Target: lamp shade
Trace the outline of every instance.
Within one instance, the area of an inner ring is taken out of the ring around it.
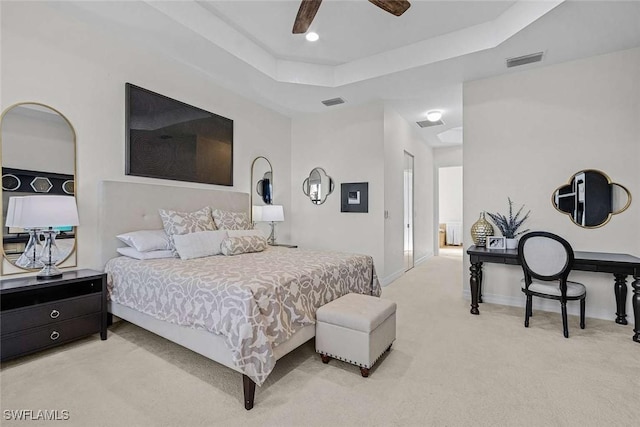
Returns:
[[[40,228],[70,226],[74,226],[79,225],[77,208],[75,197],[71,196],[41,195],[36,196],[10,197],[8,206],[7,215],[6,226],[10,227],[33,228]]]
[[[252,205],[252,221],[255,222],[259,222],[263,221],[262,218],[262,212],[263,206],[258,206],[254,205],[253,207]]]
[[[262,217],[261,221],[268,222],[280,222],[284,221],[283,206],[279,205],[266,205],[262,207]]]

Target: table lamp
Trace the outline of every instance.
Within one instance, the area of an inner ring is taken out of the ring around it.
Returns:
[[[283,206],[279,205],[266,205],[262,207],[262,216],[261,221],[266,222],[270,222],[271,228],[271,233],[268,238],[267,241],[269,245],[274,245],[276,240],[275,231],[275,222],[280,222],[284,221]]]
[[[30,230],[30,239],[24,252],[33,254],[33,268],[38,268],[45,265],[37,275],[37,279],[50,279],[62,277],[62,272],[54,265],[59,259],[57,247],[55,243],[55,237],[58,232],[54,227],[79,226],[77,207],[74,196],[39,195],[35,196],[10,197],[7,215],[7,226],[18,227]],[[34,247],[37,245],[37,231],[42,232],[45,236],[45,243],[41,253],[40,263],[36,263],[37,259],[36,250],[30,247],[32,238]],[[31,263],[32,257],[28,255]]]
[[[252,205],[252,224],[255,229],[255,226],[256,222],[262,222],[262,210],[263,206]]]
[[[39,260],[40,254],[38,246],[38,228],[24,227],[21,215],[22,207],[22,197],[9,197],[5,226],[9,228],[18,228],[23,229],[29,234],[29,239],[23,251],[23,255],[18,258],[16,265],[22,268],[29,269],[38,269],[42,268],[44,264]],[[16,206],[18,206],[18,210],[21,214],[16,215]]]

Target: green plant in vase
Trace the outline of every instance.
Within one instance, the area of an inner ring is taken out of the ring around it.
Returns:
[[[499,213],[494,214],[487,212],[487,214],[492,221],[498,228],[507,240],[507,249],[515,249],[517,245],[516,237],[529,231],[529,229],[518,231],[521,226],[529,217],[531,211],[529,210],[522,218],[521,215],[525,205],[522,205],[514,215],[513,212],[513,201],[508,197],[509,209],[508,217]]]

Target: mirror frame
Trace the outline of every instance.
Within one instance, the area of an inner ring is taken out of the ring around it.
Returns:
[[[332,194],[335,188],[335,182],[332,177],[327,174],[323,167],[315,167],[309,172],[309,176],[303,181],[302,186],[302,190],[305,195],[309,198],[312,204],[316,205],[321,205],[325,203],[329,195]],[[311,200],[309,184],[309,179],[312,173],[317,170],[321,171],[329,180],[329,190],[325,196],[320,203],[316,203]]]
[[[268,163],[271,174],[271,185],[272,187],[271,202],[272,205],[274,201],[273,193],[274,189],[274,179],[273,174],[274,176],[273,168],[271,163],[266,157],[262,156],[258,156],[252,161],[250,171],[250,205],[251,207],[249,215],[249,219],[252,224],[253,222],[253,195],[254,191],[258,192],[254,186],[257,182],[254,183],[254,167],[256,163],[259,159],[264,159]],[[262,197],[259,198],[263,201]]]
[[[612,181],[610,177],[607,174],[600,170],[594,169],[583,169],[571,175],[567,184],[564,184],[556,188],[551,195],[551,204],[557,211],[568,216],[570,220],[573,224],[582,228],[591,229],[599,228],[607,224],[611,220],[612,216],[623,212],[629,208],[632,200],[632,194],[626,187],[618,183]],[[627,202],[623,208],[615,212],[609,212],[609,213],[605,221],[597,225],[588,226],[579,224],[574,220],[571,212],[566,212],[559,209],[555,202],[555,195],[560,189],[571,185],[575,176],[581,173],[585,173],[588,172],[595,172],[605,177],[609,185],[617,185],[625,191],[628,197]]]
[[[23,105],[35,105],[49,109],[58,114],[66,122],[70,129],[73,136],[73,152],[74,156],[73,163],[74,190],[73,195],[78,203],[78,186],[77,163],[77,134],[75,129],[70,121],[65,115],[55,108],[43,103],[34,101],[25,101],[12,104],[4,110],[0,116],[0,168],[2,168],[2,141],[2,127],[6,114],[14,108]],[[5,252],[3,243],[0,247],[1,256],[0,269],[0,275],[5,276],[18,274],[22,274],[26,272],[36,272],[41,269],[27,269],[16,265],[10,261]],[[78,226],[74,226],[74,240],[72,248],[68,255],[56,264],[59,269],[77,267],[78,235]],[[3,201],[1,196],[0,199],[0,212],[4,211]],[[5,265],[5,263],[18,271],[5,271],[8,269]],[[70,264],[64,265],[74,255],[76,256]],[[0,196],[3,195],[4,190],[0,186]],[[4,215],[1,226],[4,227]]]

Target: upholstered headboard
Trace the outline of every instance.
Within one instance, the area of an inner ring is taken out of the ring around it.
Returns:
[[[99,252],[101,267],[110,259],[117,256],[116,248],[124,245],[115,236],[124,232],[147,229],[162,229],[163,225],[157,209],[167,209],[183,211],[194,211],[207,206],[224,210],[250,213],[250,198],[248,193],[158,185],[111,181],[102,181],[99,185],[99,217],[98,222]]]

